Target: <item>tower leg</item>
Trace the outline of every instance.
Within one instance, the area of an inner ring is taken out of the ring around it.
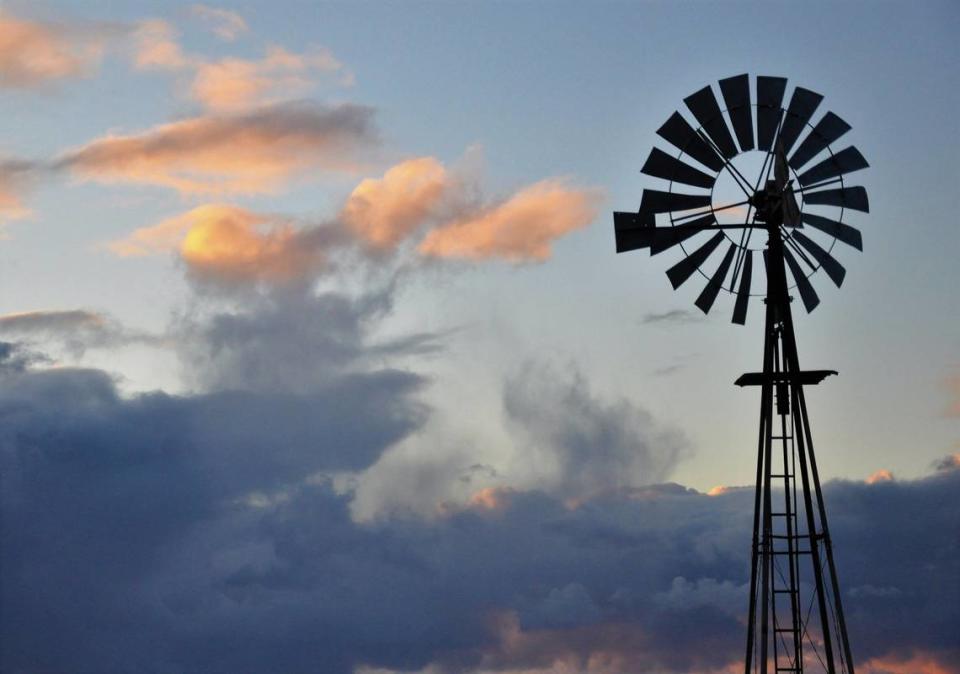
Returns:
[[[745,674],[823,672],[827,674],[854,674],[833,554],[803,388],[804,383],[817,383],[826,371],[803,372],[800,368],[783,263],[783,253],[779,230],[771,228],[768,250],[768,285],[763,373],[746,375],[743,382],[762,386],[754,512]]]

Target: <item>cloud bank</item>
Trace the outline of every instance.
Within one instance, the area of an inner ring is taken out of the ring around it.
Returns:
[[[350,515],[352,492],[325,476],[366,469],[400,440],[414,438],[428,413],[415,399],[423,380],[411,373],[376,366],[365,347],[343,352],[367,317],[381,310],[360,304],[341,304],[341,318],[313,325],[333,325],[312,353],[303,353],[303,338],[288,338],[277,315],[212,321],[196,349],[208,359],[202,392],[182,397],[156,393],[123,398],[107,375],[94,369],[31,369],[6,349],[0,389],[3,545],[0,614],[4,671],[285,672],[576,672],[720,672],[737,666],[742,648],[752,492],[740,489],[709,496],[673,484],[606,490],[573,503],[542,491],[501,488],[480,493],[470,502],[449,504],[431,517],[390,516],[358,523]],[[960,523],[960,473],[952,464],[921,480],[825,484],[855,655],[865,672],[957,673],[958,565],[954,537]],[[575,414],[554,431],[545,411],[532,413],[533,433],[570,448],[604,428],[602,413]],[[271,357],[290,366],[291,381],[257,366]],[[329,298],[317,315],[337,316],[337,299]],[[315,362],[316,369],[296,379],[294,364]],[[570,393],[576,407],[596,407],[580,393]],[[533,405],[533,393],[512,406]]]

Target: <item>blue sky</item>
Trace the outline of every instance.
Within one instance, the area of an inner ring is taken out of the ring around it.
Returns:
[[[0,339],[10,344],[8,381],[29,391],[30,423],[51,424],[47,405],[100,439],[117,432],[115,451],[151,452],[152,430],[131,439],[124,429],[186,415],[199,435],[173,439],[210,453],[170,472],[201,486],[233,436],[156,401],[200,409],[233,394],[255,399],[222,414],[267,413],[294,398],[340,410],[316,429],[296,414],[277,441],[293,453],[264,483],[238,476],[224,492],[199,488],[198,503],[247,502],[300,523],[289,503],[321,508],[298,490],[321,484],[333,527],[349,528],[395,516],[416,518],[412,540],[428,535],[437,513],[503,504],[503,493],[520,494],[513,514],[522,518],[621,489],[671,482],[699,491],[752,482],[758,393],[733,387],[734,378],[761,365],[760,303],[745,327],[728,323],[733,299],[723,296],[707,318],[692,304],[700,288],[672,289],[664,273],[678,255],[614,254],[612,210],[634,210],[653,179],[638,173],[664,120],[700,87],[739,73],[780,76],[825,95],[821,110],[839,113],[871,167],[851,177],[869,190],[871,211],[852,220],[864,233],[864,253],[838,252],[848,274],[840,290],[814,277],[823,302],[812,315],[795,308],[803,366],[839,370],[840,376],[807,393],[822,476],[840,493],[873,498],[863,480],[889,470],[910,497],[946,477],[935,467],[960,450],[959,235],[955,217],[960,10],[952,2],[890,3],[244,2],[205,5],[131,1],[104,6],[83,2],[3,2],[0,65],[2,183],[3,235],[0,245]],[[107,427],[46,392],[47,375],[102,402]],[[388,671],[453,666],[422,642],[409,657],[375,651]],[[180,534],[203,520],[225,539],[250,521],[211,522],[191,511],[169,526]],[[557,581],[555,601],[599,596],[592,579]],[[307,438],[358,443],[331,452],[336,460],[310,458]],[[542,671],[486,653],[488,671]],[[212,556],[242,556],[257,546],[239,538]],[[695,571],[735,589],[742,578],[705,567]],[[564,629],[528,606],[526,625]],[[346,669],[371,665],[361,649],[343,656]],[[26,646],[15,655],[17,667],[41,666]],[[171,185],[205,161],[209,173]],[[916,652],[937,652],[942,643],[916,643]],[[65,495],[73,474],[56,474]],[[493,612],[509,623],[507,600]],[[201,585],[197,569],[175,567]]]

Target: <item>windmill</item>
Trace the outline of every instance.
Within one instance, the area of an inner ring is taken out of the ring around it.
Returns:
[[[666,189],[644,189],[638,212],[614,212],[617,253],[646,248],[653,255],[679,247],[683,258],[666,271],[674,290],[698,274],[706,281],[694,303],[707,314],[722,290],[734,295],[732,322],[745,325],[750,297],[763,297],[765,308],[763,371],[743,374],[735,383],[740,386],[760,386],[761,398],[745,664],[745,672],[854,672],[803,386],[815,385],[836,371],[800,369],[791,308],[794,290],[809,313],[820,303],[810,278],[820,269],[839,288],[846,274],[833,249],[862,249],[861,233],[843,219],[852,211],[869,212],[866,189],[846,184],[845,176],[869,165],[855,147],[834,150],[834,145],[851,127],[829,110],[813,123],[822,95],[796,86],[785,109],[786,78],[757,76],[752,99],[750,76],[743,74],[718,81],[725,108],[721,107],[710,85],[683,99],[698,128],[677,111],[656,132],[675,149],[671,154],[654,147],[640,171],[665,182]]]

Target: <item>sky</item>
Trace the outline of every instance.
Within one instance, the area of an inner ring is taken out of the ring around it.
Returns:
[[[865,250],[834,249],[847,274],[839,290],[820,272],[811,278],[823,302],[810,314],[794,303],[800,360],[804,367],[840,372],[806,394],[858,669],[875,674],[957,674],[960,597],[960,355],[960,235],[955,218],[960,9],[953,3],[263,2],[3,2],[0,8],[0,475],[0,670],[15,672],[238,672],[608,674],[736,671],[742,655],[752,492],[759,394],[732,381],[762,365],[762,304],[754,300],[746,326],[729,323],[734,299],[723,294],[706,317],[693,305],[703,283],[672,289],[665,273],[681,252],[615,254],[612,212],[637,210],[643,189],[664,187],[639,171],[652,147],[671,149],[655,132],[692,92],[740,73],[780,76],[825,96],[815,117],[832,110],[853,127],[838,147],[855,144],[871,165],[847,178],[870,193],[870,213],[845,213],[862,232]]]

